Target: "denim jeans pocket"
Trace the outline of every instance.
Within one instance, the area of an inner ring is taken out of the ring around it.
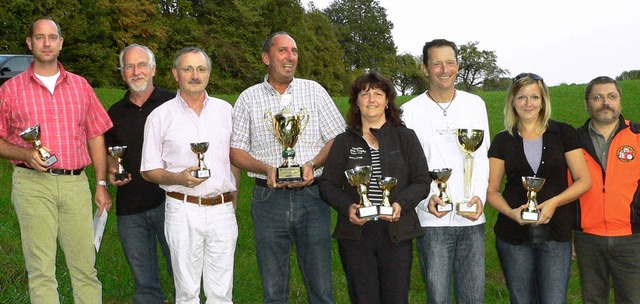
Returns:
[[[261,203],[267,201],[273,194],[274,190],[271,189],[266,187],[256,186],[255,186],[253,191],[252,202],[257,203]]]

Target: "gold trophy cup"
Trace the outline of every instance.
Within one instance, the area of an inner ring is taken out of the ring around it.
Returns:
[[[378,210],[377,206],[374,206],[368,198],[368,185],[370,181],[372,173],[372,166],[356,166],[355,168],[347,170],[345,172],[346,177],[350,185],[357,187],[358,192],[360,197],[360,203],[358,207],[357,213],[358,217],[363,218],[370,218],[378,216]]]
[[[272,115],[271,111],[265,112],[264,117],[267,128],[276,138],[284,149],[282,153],[283,161],[282,165],[277,168],[276,178],[277,182],[290,182],[303,180],[301,166],[295,160],[295,151],[293,148],[296,144],[300,135],[306,127],[309,121],[309,114],[306,108],[301,109],[298,114],[294,114],[289,108],[284,108],[280,114]]]
[[[383,197],[382,202],[380,206],[378,206],[379,212],[378,210],[379,215],[383,215],[392,216],[393,214],[393,209],[390,202],[389,197],[391,192],[397,184],[397,178],[393,177],[383,177],[378,179],[378,183],[379,187],[383,190]]]
[[[18,135],[22,138],[22,139],[32,144],[33,147],[38,151],[40,159],[44,161],[49,167],[58,161],[57,157],[55,155],[51,154],[45,149],[44,149],[40,140],[41,134],[40,124],[38,124],[33,127],[28,128]]]
[[[522,176],[522,182],[524,187],[527,191],[527,201],[528,207],[521,212],[521,218],[526,221],[538,221],[539,217],[539,211],[537,208],[538,204],[536,198],[538,193],[542,188],[546,180],[547,179],[543,178],[532,176]]]
[[[198,165],[199,169],[196,171],[192,171],[192,175],[197,178],[207,178],[211,176],[210,170],[206,166],[204,159],[204,154],[208,150],[209,146],[209,142],[201,142],[199,143],[191,143],[190,145],[193,152],[197,154],[198,158]]]
[[[467,204],[471,199],[471,185],[473,170],[473,165],[474,159],[472,155],[482,144],[484,139],[484,130],[478,129],[457,129],[456,131],[457,143],[460,148],[465,154],[463,159],[464,187],[464,198],[463,202],[457,204],[456,208],[459,215],[469,215],[477,213],[477,205],[473,205],[472,207],[468,207]]]
[[[429,172],[431,178],[435,181],[440,192],[437,196],[446,204],[444,206],[437,204],[436,208],[438,212],[448,212],[453,210],[453,204],[451,199],[446,192],[447,186],[447,182],[450,177],[452,172],[452,168],[445,168],[441,169],[435,169]]]
[[[118,170],[116,174],[115,172],[115,180],[117,181],[121,181],[127,178],[128,178],[129,173],[125,170],[122,164],[122,159],[124,155],[126,152],[127,146],[112,146],[114,147],[109,147],[108,150],[110,155],[115,158],[118,164]]]

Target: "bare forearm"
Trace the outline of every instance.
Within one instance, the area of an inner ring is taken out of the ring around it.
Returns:
[[[248,152],[240,149],[230,148],[230,157],[232,165],[239,169],[260,174],[267,175],[269,169],[272,167],[260,161],[251,156]]]
[[[331,139],[331,140],[327,142],[323,148],[320,151],[313,159],[312,161],[314,162],[316,168],[318,168],[324,166],[327,157],[334,141],[334,139]]]
[[[1,138],[0,139],[0,157],[11,160],[17,160],[24,161],[31,153],[30,149],[25,148],[12,144]]]
[[[155,183],[161,185],[174,185],[179,184],[179,173],[175,173],[162,169],[156,169],[148,171],[142,171],[141,174],[144,179],[150,182]]]
[[[94,167],[95,175],[96,180],[107,180],[107,158],[104,137],[101,135],[88,140],[88,144],[90,156]]]

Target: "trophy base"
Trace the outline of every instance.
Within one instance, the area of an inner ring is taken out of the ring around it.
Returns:
[[[456,210],[458,215],[473,215],[477,213],[477,205],[470,206],[472,207],[467,206],[467,202],[461,202],[463,203],[458,203],[456,206]]]
[[[522,220],[529,221],[538,221],[539,217],[539,213],[536,211],[537,212],[533,212],[524,210],[521,212],[521,216]]]
[[[359,218],[370,218],[378,216],[378,207],[376,206],[368,206],[366,207],[362,206],[364,207],[359,207],[357,211],[357,214]]]
[[[209,169],[204,169],[206,170],[201,170],[193,171],[192,174],[194,177],[199,178],[208,178],[212,175],[211,174]]]
[[[46,166],[50,166],[52,165],[58,161],[57,157],[55,155],[51,155],[47,158],[43,159],[43,161],[48,165]]]
[[[379,207],[378,205],[379,212],[378,210],[379,215],[392,216],[393,214],[393,208],[390,206],[386,206],[380,205]]]
[[[451,203],[446,203],[444,206],[437,204],[436,207],[437,212],[449,212],[453,210],[453,204]]]
[[[277,182],[294,182],[301,181],[303,180],[302,175],[302,167],[298,165],[294,166],[290,166],[282,167],[277,168],[276,179]]]
[[[115,179],[116,181],[120,181],[124,180],[129,177],[127,176],[129,175],[128,172],[124,172],[120,173],[115,173]]]

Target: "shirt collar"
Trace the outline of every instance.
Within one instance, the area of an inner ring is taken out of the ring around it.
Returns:
[[[265,89],[269,92],[276,95],[277,96],[282,95],[269,83],[268,82],[268,75],[269,74],[265,75],[263,79],[263,83],[262,83]],[[295,87],[297,82],[297,78],[294,77],[289,85],[285,91],[285,93],[291,93],[291,92]]]

